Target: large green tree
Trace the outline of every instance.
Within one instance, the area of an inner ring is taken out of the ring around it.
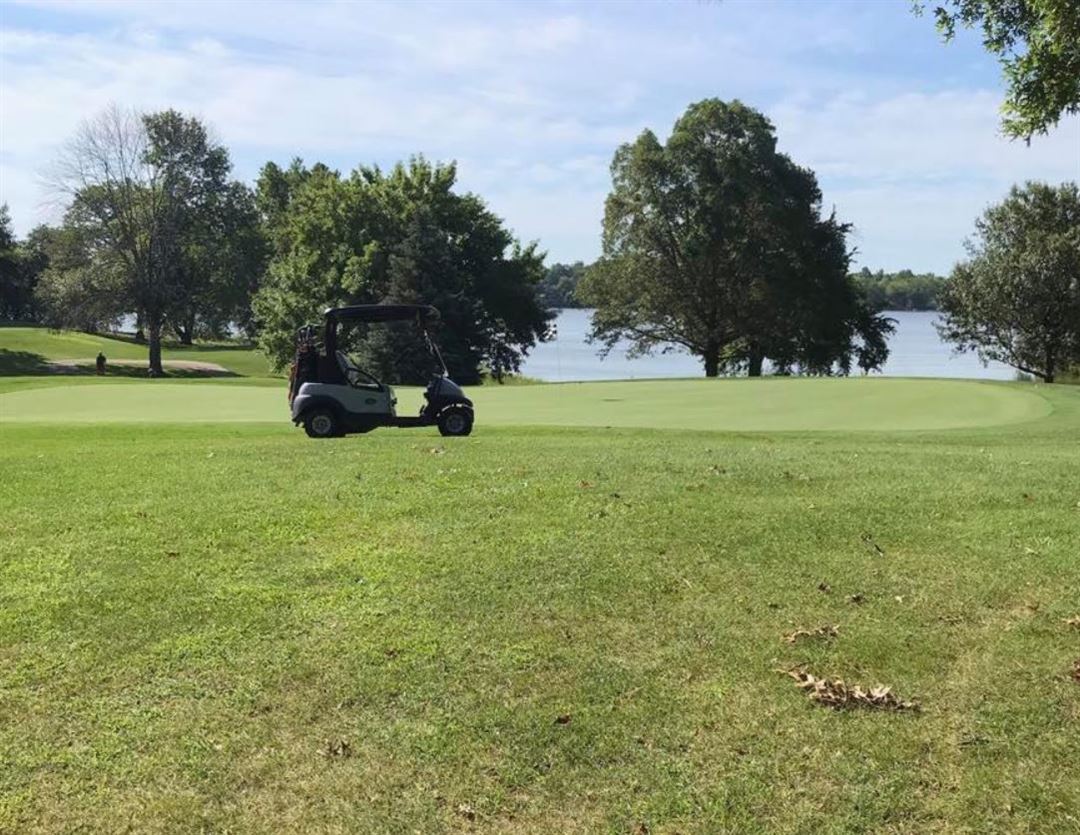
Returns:
[[[1008,135],[1028,139],[1036,133],[1045,133],[1060,120],[1062,115],[1080,112],[1080,3],[1075,0],[945,0],[937,4],[916,0],[913,4],[918,14],[931,7],[939,29],[948,41],[954,37],[958,27],[980,28],[985,48],[1000,59],[1007,84],[1007,93],[1003,108],[1003,128]]]
[[[1014,187],[1002,203],[988,209],[976,223],[976,235],[968,244],[969,258],[956,266],[942,296],[943,323],[938,327],[943,337],[963,350],[976,351],[983,360],[997,360],[1052,383],[1060,371],[1080,362],[1080,189],[1075,182],[1056,186],[1030,182],[1023,187]]]
[[[292,357],[294,332],[302,323],[316,321],[326,307],[362,303],[430,303],[440,309],[439,337],[451,375],[464,384],[478,381],[482,367],[497,375],[518,369],[526,351],[547,334],[550,315],[539,302],[537,287],[543,273],[542,255],[534,245],[521,246],[478,196],[455,192],[456,166],[432,164],[420,157],[385,172],[375,168],[359,168],[346,177],[319,164],[308,169],[296,161],[286,171],[275,165],[266,165],[259,179],[257,199],[266,219],[275,252],[255,302],[260,344],[275,363],[282,366]],[[386,327],[355,331],[353,344],[372,373],[397,382],[424,382],[431,370],[431,361],[413,333]]]
[[[94,319],[133,312],[147,332],[150,374],[162,374],[161,347],[164,329],[170,325],[187,341],[200,320],[220,323],[236,305],[229,294],[251,283],[246,264],[256,263],[236,254],[257,221],[252,194],[226,178],[230,167],[226,149],[214,140],[200,121],[171,110],[146,115],[113,107],[85,123],[66,146],[56,167],[56,186],[71,200],[64,219],[65,234],[56,240],[61,256],[51,260],[46,284],[42,290],[56,324],[78,325],[83,311],[92,310]],[[237,231],[238,216],[247,224],[242,234]],[[227,296],[231,307],[221,308]]]
[[[814,175],[777,151],[773,125],[760,113],[740,103],[711,99],[689,106],[664,144],[649,130],[617,150],[612,165],[613,186],[605,205],[602,258],[589,269],[577,292],[583,303],[596,308],[591,335],[608,349],[627,339],[633,353],[682,348],[702,358],[706,376],[741,369],[757,377],[768,358],[780,372],[848,373],[854,364],[867,371],[881,366],[887,355],[886,338],[893,328],[890,321],[875,315],[848,274],[847,227],[821,210],[821,195]]]
[[[253,191],[244,184],[229,179],[231,165],[226,148],[214,140],[203,122],[172,110],[144,115],[143,122],[147,135],[147,161],[167,174],[162,184],[169,194],[166,222],[176,247],[171,282],[177,290],[165,313],[167,322],[183,344],[191,344],[197,334],[209,336],[223,336],[234,321],[247,319],[251,298],[263,268],[263,244]]]
[[[23,259],[12,226],[7,203],[0,206],[0,321],[19,321],[24,319],[27,303],[33,297],[27,292],[25,271],[23,267]]]

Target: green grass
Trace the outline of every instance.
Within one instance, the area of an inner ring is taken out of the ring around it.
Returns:
[[[74,331],[52,331],[39,327],[0,327],[0,375],[23,375],[51,373],[46,364],[46,360],[77,359],[92,361],[100,350],[109,360],[147,360],[147,347],[128,338],[88,334]],[[248,376],[269,376],[271,372],[265,355],[249,346],[241,343],[206,343],[184,346],[176,342],[166,342],[163,351],[163,360],[191,360],[219,364],[237,375]],[[110,374],[132,375],[132,369],[110,368]]]
[[[1052,404],[1032,385],[901,379],[853,380],[810,380],[779,378],[754,381],[656,381],[477,388],[470,390],[483,426],[545,425],[754,431],[759,430],[920,430],[1005,424],[1032,420],[1048,413]],[[122,383],[104,381],[74,391],[62,385],[29,387],[6,394],[0,402],[0,421],[84,423],[112,422],[280,422],[289,416],[283,387],[251,387],[230,382],[193,385],[173,382]],[[422,399],[419,389],[398,388],[400,414],[415,414]]]
[[[1068,832],[1080,829],[1080,685],[1069,676],[1080,636],[1061,621],[1080,612],[1080,388],[874,380],[600,384],[479,389],[477,431],[468,439],[442,439],[432,430],[392,431],[317,443],[287,424],[282,384],[36,379],[0,383],[0,831],[255,831],[593,833],[836,832]],[[778,669],[795,665],[852,682],[888,685],[924,706],[921,714],[838,712],[813,705]],[[782,634],[828,624],[840,627],[837,639],[787,644]],[[87,420],[74,426],[51,421],[50,409]],[[198,423],[216,409],[233,423]]]

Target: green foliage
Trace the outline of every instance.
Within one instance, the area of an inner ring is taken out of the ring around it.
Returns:
[[[23,283],[22,259],[18,250],[7,204],[2,204],[0,208],[0,321],[18,321],[23,319],[27,293]]]
[[[229,324],[239,320],[243,325],[249,321],[250,300],[263,270],[264,243],[259,227],[260,220],[254,194],[245,184],[227,179],[232,166],[226,149],[212,140],[205,125],[197,119],[169,110],[143,116],[148,139],[147,162],[163,171],[162,187],[170,196],[165,222],[175,240],[172,267],[173,298],[166,311],[166,319],[183,343],[190,345],[195,336],[221,337],[227,334]]]
[[[25,241],[20,243],[15,237],[7,204],[0,206],[0,322],[36,322],[40,312],[34,293],[44,265],[39,244],[41,233],[36,228]]]
[[[296,160],[286,172],[271,164],[263,168],[257,194],[275,248],[264,285],[254,300],[261,346],[280,368],[292,358],[294,330],[305,323],[317,321],[325,308],[358,303],[429,303],[441,311],[438,335],[451,375],[462,384],[479,381],[481,366],[496,374],[517,370],[527,349],[546,336],[550,315],[538,300],[537,287],[543,274],[542,255],[534,245],[521,246],[476,195],[454,193],[455,166],[434,165],[419,157],[386,173],[374,168],[359,168],[346,178],[322,165],[306,169]],[[353,330],[351,344],[370,373],[392,382],[424,382],[430,375],[433,363],[413,329],[383,327]]]
[[[548,268],[540,284],[540,293],[542,302],[548,309],[579,308],[583,305],[576,295],[578,286],[587,268],[580,260],[571,264],[556,263]]]
[[[596,308],[592,335],[609,349],[620,340],[629,340],[637,353],[680,347],[704,359],[706,376],[741,369],[758,376],[767,357],[780,372],[849,373],[853,363],[866,370],[880,367],[887,355],[886,338],[892,330],[891,321],[874,315],[848,274],[847,227],[832,216],[822,217],[820,191],[813,173],[777,152],[773,126],[762,114],[740,103],[709,99],[690,106],[664,145],[649,131],[617,150],[612,166],[614,186],[606,201],[602,259],[588,270],[577,291],[582,302]]]
[[[907,269],[894,273],[886,273],[881,269],[875,273],[864,267],[854,275],[854,279],[865,296],[869,306],[875,310],[918,311],[938,310],[939,297],[945,286],[947,278],[933,274],[916,274]]]
[[[945,318],[939,329],[943,338],[955,343],[960,350],[975,350],[983,360],[997,360],[1052,383],[1060,371],[1080,362],[1080,189],[1075,182],[1054,187],[1043,183],[1028,183],[1022,188],[1014,186],[1004,202],[988,209],[976,223],[976,239],[968,245],[970,259],[957,265],[941,299]]]
[[[115,328],[124,312],[124,300],[127,295],[130,272],[122,257],[110,249],[96,245],[94,227],[72,221],[74,214],[70,213],[63,227],[42,230],[41,236],[42,251],[47,264],[36,287],[35,296],[40,307],[42,322],[54,328],[68,328],[92,333]]]
[[[1073,0],[945,0],[933,8],[937,26],[947,40],[952,40],[958,26],[981,29],[984,47],[1001,60],[1008,90],[1003,107],[1003,128],[1011,136],[1029,139],[1034,134],[1045,133],[1060,120],[1062,115],[1080,112],[1080,4]],[[916,0],[913,4],[918,14],[928,7],[924,0]]]
[[[38,293],[51,324],[92,329],[132,312],[148,333],[150,373],[160,374],[162,331],[168,325],[188,344],[197,332],[219,336],[231,320],[245,322],[249,297],[261,268],[263,246],[253,194],[244,185],[228,180],[230,165],[227,150],[213,140],[201,121],[170,110],[144,115],[112,108],[83,125],[65,149],[57,165],[57,183],[71,198],[62,229],[48,239],[46,249],[49,265]]]

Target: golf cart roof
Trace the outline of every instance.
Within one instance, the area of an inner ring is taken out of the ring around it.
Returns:
[[[417,319],[434,319],[440,317],[437,309],[428,305],[401,305],[358,305],[327,309],[324,314],[327,322],[342,322],[346,321],[375,322],[406,321]]]

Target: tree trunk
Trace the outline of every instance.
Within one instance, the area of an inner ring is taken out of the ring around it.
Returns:
[[[760,347],[756,344],[750,344],[749,354],[748,377],[762,377],[764,357]]]
[[[1055,346],[1051,345],[1046,347],[1045,366],[1045,373],[1044,378],[1045,382],[1050,383],[1054,382],[1056,367],[1056,355]]]
[[[181,324],[173,325],[181,343],[186,346],[191,346],[193,343],[193,338],[195,327],[195,323],[194,316],[190,316],[186,321]]]
[[[149,360],[148,375],[151,377],[158,377],[163,376],[163,370],[161,356],[161,321],[156,317],[152,317],[148,328]]]
[[[719,370],[719,346],[716,342],[710,341],[706,345],[702,355],[704,360],[705,370],[705,376],[708,378],[714,378],[718,376]]]

